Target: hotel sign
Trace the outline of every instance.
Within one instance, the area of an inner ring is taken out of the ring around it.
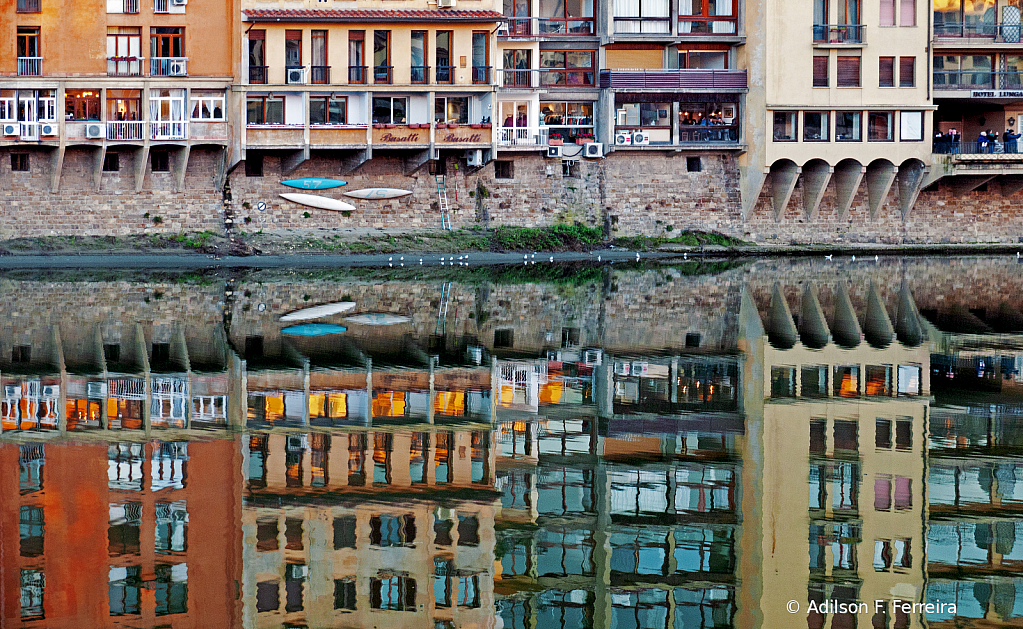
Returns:
[[[994,90],[976,91],[971,91],[971,98],[1023,98],[1023,90]]]

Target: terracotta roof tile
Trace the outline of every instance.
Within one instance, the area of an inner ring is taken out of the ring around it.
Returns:
[[[378,22],[394,21],[409,22],[446,22],[450,21],[495,22],[502,21],[505,17],[498,12],[486,10],[418,10],[414,9],[398,10],[357,9],[353,10],[339,9],[248,9],[243,11],[248,21],[258,22],[273,21],[302,22]]]

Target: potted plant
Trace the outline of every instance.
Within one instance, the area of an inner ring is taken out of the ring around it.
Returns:
[[[448,123],[447,126],[448,129],[457,129],[459,126],[459,124],[457,123]]]
[[[549,134],[548,145],[553,146],[559,146],[563,145],[563,138],[559,133],[553,132]]]
[[[581,144],[579,145],[590,143],[595,141],[594,135],[591,133],[581,133],[576,136],[576,144]]]
[[[384,128],[388,129],[392,129],[396,128],[397,125],[393,124],[386,124],[385,123]]]
[[[385,128],[384,124],[375,123],[373,126],[374,129],[381,129]]]
[[[419,129],[420,127],[420,125],[416,123],[411,123],[406,126],[410,129]]]
[[[473,129],[481,129],[482,127],[482,123],[473,123],[469,126]]]
[[[485,129],[489,129],[492,128],[492,123],[488,122],[485,122],[481,124],[481,127]]]

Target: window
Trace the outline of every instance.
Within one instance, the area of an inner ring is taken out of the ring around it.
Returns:
[[[923,141],[923,112],[900,112],[900,141],[913,142]]]
[[[36,27],[17,27],[17,72],[19,76],[41,76],[40,28]]]
[[[302,44],[303,34],[301,30],[285,30],[285,68],[297,68],[302,67]]]
[[[226,99],[224,91],[208,91],[193,89],[190,95],[191,121],[222,121],[226,120],[225,114],[226,110]]]
[[[20,617],[22,621],[45,619],[44,604],[45,576],[43,570],[21,569],[20,574],[20,602],[21,606]]]
[[[153,173],[165,173],[170,172],[169,157],[169,152],[165,150],[155,150],[150,153],[152,170]],[[156,344],[154,344],[154,360],[156,353]]]
[[[894,64],[895,58],[889,56],[879,57],[879,87],[894,87],[895,83],[894,72]]]
[[[540,0],[539,7],[539,29],[541,34],[584,35],[590,35],[594,33],[593,21],[594,15],[594,0]]]
[[[862,117],[860,112],[836,112],[836,140],[847,142],[858,142],[862,140],[862,130],[861,119]]]
[[[469,105],[469,101],[468,97],[436,97],[434,117],[436,122],[441,123],[447,123],[468,124]]]
[[[339,610],[354,611],[357,609],[356,598],[356,584],[354,579],[349,578],[347,579],[334,579],[334,609]]]
[[[472,34],[472,82],[475,84],[486,84],[490,82],[489,45],[489,31],[474,31]]]
[[[854,365],[847,365],[845,366],[834,366],[833,392],[836,397],[856,397],[859,392],[859,367]]]
[[[373,97],[373,124],[407,124],[407,97]]]
[[[256,548],[258,552],[267,552],[279,550],[279,526],[277,518],[258,518],[256,525]]]
[[[893,141],[893,116],[892,112],[868,112],[868,141]]]
[[[506,49],[504,51],[502,84],[507,87],[521,86],[528,87],[532,85],[530,67],[531,69],[531,50],[527,49]]]
[[[40,557],[44,551],[45,524],[44,511],[42,507],[23,505],[20,509],[19,521],[20,533],[20,557]]]
[[[686,157],[687,172],[701,172],[702,168],[701,157]],[[686,339],[686,346],[691,348],[690,342],[692,334],[687,334]],[[695,346],[699,346],[699,334],[695,334],[695,339]]]
[[[801,388],[800,395],[803,397],[818,398],[827,397],[828,393],[827,385],[828,371],[827,366],[815,365],[805,365],[801,367]]]
[[[179,501],[172,503],[156,502],[155,507],[156,516],[155,551],[159,554],[175,554],[187,551],[188,512],[184,501]]]
[[[986,55],[935,55],[933,65],[933,74],[934,84],[937,89],[974,89],[978,87],[992,87],[993,81],[994,57]]]
[[[392,82],[392,67],[390,64],[390,31],[376,30],[374,33],[374,47],[373,51],[374,57],[374,83],[388,84]]]
[[[782,366],[772,366],[770,375],[771,377],[771,397],[775,398],[796,397],[795,367]]]
[[[274,611],[278,610],[280,605],[279,594],[279,581],[273,581],[257,582],[256,609],[257,613]]]
[[[435,73],[437,83],[451,83],[453,75],[452,56],[452,51],[451,46],[453,38],[453,31],[436,31],[436,38],[435,63],[436,69]]]
[[[151,29],[151,47],[150,56],[156,58],[178,58],[185,57],[183,27],[155,27]]]
[[[66,90],[65,95],[65,119],[72,120],[100,121],[101,116],[99,90]],[[3,104],[0,98],[0,119],[4,119]]]
[[[895,0],[880,0],[880,14],[879,25],[883,27],[886,26],[895,26]]]
[[[416,608],[416,583],[415,579],[403,576],[388,576],[370,579],[370,605],[372,609],[415,612]]]
[[[107,27],[107,75],[122,76],[141,76],[144,71],[141,58],[141,27]]]
[[[990,1],[984,2],[963,2],[959,0],[954,0],[941,5],[935,5],[933,14],[934,26],[934,35],[940,37],[985,36],[993,38],[997,32],[993,13],[995,9],[994,3]]]
[[[901,573],[903,568],[912,568],[911,545],[911,539],[875,540],[873,567],[876,572],[884,572],[894,570]],[[902,626],[896,623],[896,627]]]
[[[277,124],[284,124],[284,97],[258,96],[249,96],[247,99],[247,124],[252,125]]]
[[[494,160],[495,178],[498,179],[514,179],[513,170],[513,161],[509,160]]]
[[[417,530],[414,514],[399,516],[374,516],[370,518],[370,544],[375,546],[388,547],[414,547]]]
[[[142,120],[141,108],[141,90],[125,90],[107,89],[106,93],[107,97],[107,111],[106,113],[108,121],[138,121]]]
[[[184,613],[188,612],[187,603],[188,596],[187,573],[187,564],[156,564],[154,569],[155,583],[151,586],[155,591],[155,616],[161,616]]]
[[[357,524],[355,516],[343,516],[334,519],[334,550],[339,550],[343,548],[356,549]]]
[[[347,101],[345,97],[337,98],[325,96],[311,96],[309,100],[310,116],[310,124],[333,125],[342,125],[347,124]]]
[[[896,450],[903,451],[909,451],[912,447],[912,426],[913,422],[912,418],[900,418],[896,420],[896,439],[895,443]]]
[[[614,28],[616,33],[670,33],[670,9],[668,0],[615,0],[613,5],[614,9]]]
[[[0,89],[0,121],[13,121],[17,120],[17,113],[15,105],[16,99],[16,90]]]
[[[107,152],[104,157],[103,172],[119,172],[120,168],[119,165],[119,154],[115,152]],[[104,345],[104,353],[107,354],[107,347],[116,347],[119,353],[120,345]],[[110,357],[108,355],[106,360],[110,361]],[[115,358],[112,362],[117,362]]]
[[[41,0],[17,0],[16,11],[19,13],[41,13]]]
[[[915,57],[899,57],[899,87],[915,87]]]
[[[900,0],[899,4],[900,8],[899,23],[901,27],[909,27],[916,26],[916,4],[915,0]]]
[[[837,87],[860,87],[860,57],[848,56],[839,56],[837,59]]]
[[[15,172],[30,172],[29,159],[29,153],[11,153],[11,170]],[[13,362],[21,362],[15,358]],[[15,355],[17,358],[17,353]]]
[[[797,112],[774,112],[773,117],[773,137],[774,141],[796,141],[796,136],[797,122],[796,120]]]
[[[540,55],[540,65],[542,81],[544,86],[594,86],[594,61],[596,53],[592,51],[559,51],[541,50]]]
[[[829,78],[828,74],[829,66],[829,56],[813,56],[813,87],[829,87]]]
[[[494,348],[508,348],[513,347],[513,329],[499,329],[494,331]]]
[[[123,567],[111,566],[109,570],[108,583],[109,616],[137,615],[141,614],[141,596],[142,582],[140,566],[129,566]]]
[[[263,177],[263,156],[259,154],[254,154],[251,150],[246,154],[245,165],[245,173],[246,177]],[[250,337],[246,339],[246,356],[251,359],[262,357],[262,351],[261,344],[259,353],[252,353],[248,351],[249,347],[249,338],[258,338],[261,342],[263,337]]]
[[[679,50],[679,69],[728,69],[728,52],[725,50],[718,51],[712,50]]]
[[[735,0],[680,0],[679,11],[679,34],[736,34]]]
[[[299,551],[304,550],[303,535],[303,520],[300,518],[285,518],[285,546],[286,550],[294,550]]]
[[[427,83],[429,80],[429,68],[427,65],[427,31],[412,31],[411,36],[411,74],[410,78],[412,83]]]
[[[248,32],[249,62],[249,82],[256,84],[263,84],[267,83],[267,67],[265,61],[265,30],[252,30]]]
[[[328,59],[328,35],[326,30],[313,30],[311,33],[311,75],[310,82],[314,84],[326,84],[330,82]]]
[[[564,140],[574,141],[576,137],[581,134],[593,136],[593,103],[567,102],[540,102],[542,126],[550,127],[549,134],[552,139],[559,137]]]

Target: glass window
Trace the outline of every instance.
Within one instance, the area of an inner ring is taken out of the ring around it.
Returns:
[[[912,141],[914,142],[923,140],[923,112],[900,112],[900,141]]]
[[[323,96],[321,97],[310,97],[310,124],[320,124],[325,125],[329,124],[338,125],[342,125],[346,124],[346,107],[347,103],[345,98],[334,98]]]
[[[122,90],[108,89],[106,93],[107,97],[107,121],[135,121],[142,120],[141,109],[141,90]]]
[[[836,112],[836,141],[857,142],[862,140],[861,112]]]
[[[427,31],[412,31],[411,36],[411,81],[414,83],[424,83],[428,81],[429,77],[427,62]]]
[[[285,34],[285,67],[302,67],[302,30],[287,30]]]
[[[66,90],[65,95],[65,120],[76,120],[97,121],[101,119],[99,90]],[[7,119],[3,110],[3,98],[0,94],[0,119]]]
[[[366,70],[364,54],[365,52],[365,31],[349,31],[349,82],[354,83],[361,84],[366,82]]]
[[[453,37],[453,31],[436,31],[436,38],[435,62],[436,68],[436,82],[441,83],[452,83],[453,73],[451,44]]]
[[[773,117],[773,137],[774,141],[796,141],[796,131],[797,123],[796,118],[797,112],[774,112]]]
[[[726,69],[728,66],[728,55],[727,51],[695,51],[679,50],[679,68],[684,69]]]
[[[667,0],[614,0],[613,8],[615,21],[614,28],[616,33],[670,33],[670,19],[669,4]]]
[[[735,4],[734,0],[680,0],[679,9],[679,34],[736,34],[736,23]]]
[[[226,98],[224,92],[218,90],[214,91],[192,90],[190,94],[190,99],[191,119],[194,121],[221,121],[226,120],[225,114],[226,110]]]
[[[184,57],[184,41],[183,28],[179,27],[153,27],[151,30],[151,49],[150,56],[157,58],[179,58]]]
[[[373,124],[407,124],[407,97],[373,97]]]
[[[868,141],[893,141],[893,116],[892,112],[869,112],[868,117]]]
[[[435,122],[439,123],[458,124],[468,124],[469,102],[468,97],[437,97],[435,100]]]
[[[593,132],[593,102],[571,102],[555,101],[555,102],[540,102],[540,125],[550,127],[550,138],[574,141],[579,135],[592,136]]]
[[[284,101],[283,97],[271,97],[250,96],[247,100],[247,124],[253,125],[272,124],[284,124]]]
[[[503,76],[502,85],[511,87],[520,86],[528,87],[532,85],[531,76],[531,50],[527,49],[504,49],[503,70]]]
[[[539,0],[539,29],[542,34],[586,35],[594,33],[593,19],[594,15],[594,0]]]
[[[829,141],[829,117],[827,112],[804,112],[803,131],[803,141]]]
[[[594,86],[594,69],[595,51],[550,51],[546,50],[540,52],[540,66],[542,73],[543,86]]]

